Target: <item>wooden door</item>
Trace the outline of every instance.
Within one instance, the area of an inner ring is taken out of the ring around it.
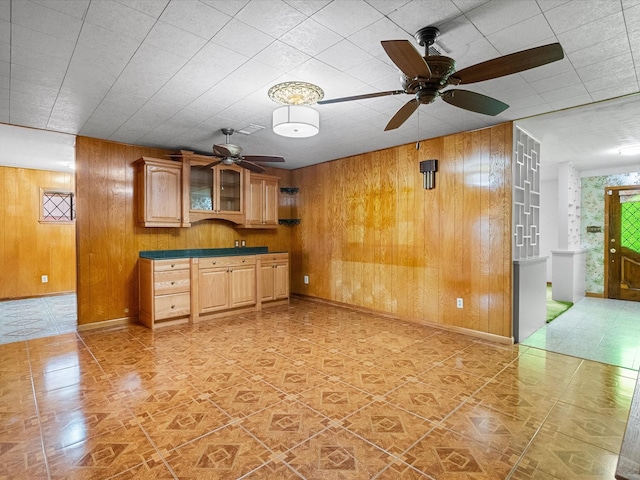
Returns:
[[[605,263],[608,268],[606,275],[605,293],[608,298],[625,300],[640,301],[640,186],[626,186],[624,187],[612,187],[607,189],[605,198],[608,226],[605,241]]]

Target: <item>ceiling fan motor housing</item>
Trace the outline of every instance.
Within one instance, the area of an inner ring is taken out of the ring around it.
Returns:
[[[428,56],[424,58],[428,65],[431,72],[431,77],[427,79],[421,77],[411,78],[404,74],[401,74],[401,83],[403,88],[407,94],[414,94],[417,101],[421,104],[425,104],[432,103],[439,95],[439,90],[445,86],[449,77],[455,72],[455,61],[451,58],[444,56]]]

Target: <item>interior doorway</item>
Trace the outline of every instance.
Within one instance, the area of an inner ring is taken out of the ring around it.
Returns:
[[[604,292],[606,298],[634,301],[640,301],[640,186],[628,186],[606,187],[605,192],[605,278]]]

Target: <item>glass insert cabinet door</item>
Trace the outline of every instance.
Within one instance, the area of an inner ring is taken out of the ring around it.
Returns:
[[[193,165],[195,166],[191,166],[190,177],[190,210],[207,211],[213,211],[214,207],[213,198],[213,169],[210,167]]]
[[[223,166],[218,168],[219,170],[219,189],[218,193],[219,203],[219,211],[224,212],[234,212],[238,213],[242,211],[241,204],[241,192],[242,188],[241,179],[241,172],[238,170]]]

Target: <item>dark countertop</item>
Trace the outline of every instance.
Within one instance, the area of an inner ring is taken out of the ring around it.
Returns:
[[[210,257],[227,256],[255,255],[275,252],[268,252],[268,247],[238,247],[236,248],[222,248],[200,249],[169,250],[149,251],[139,251],[139,258],[154,259],[152,260],[161,259],[196,258]]]

